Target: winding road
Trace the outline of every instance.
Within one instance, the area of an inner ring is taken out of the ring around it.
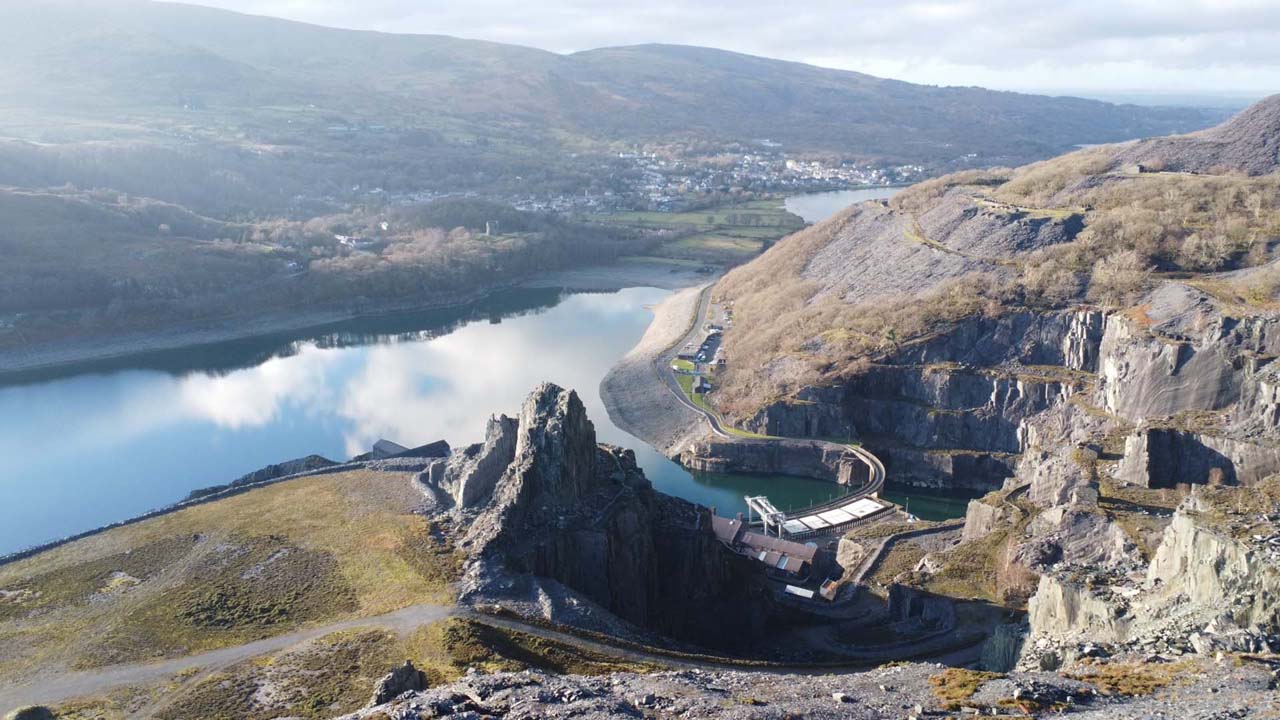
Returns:
[[[190,673],[181,683],[166,690],[156,703],[134,711],[133,717],[151,717],[168,705],[182,689],[191,687],[211,675],[243,661],[296,648],[333,633],[353,629],[385,629],[403,637],[421,626],[453,617],[463,618],[497,628],[520,632],[626,662],[647,663],[677,669],[810,673],[864,669],[904,657],[901,648],[894,646],[869,646],[856,652],[846,652],[844,660],[805,664],[743,661],[713,656],[650,649],[625,643],[600,640],[512,617],[500,617],[454,605],[418,604],[382,615],[344,620],[231,647],[156,662],[124,664],[83,671],[55,671],[42,673],[37,681],[13,685],[0,684],[0,712],[30,705],[55,705],[72,699],[98,696],[121,688],[142,687],[170,681],[180,674]],[[979,642],[959,637],[943,642],[931,642],[909,657],[927,657],[963,663],[976,659]]]
[[[681,338],[653,360],[653,370],[659,377],[664,385],[682,404],[696,412],[706,419],[713,433],[720,437],[736,442],[761,443],[789,441],[811,443],[816,446],[842,453],[853,454],[869,467],[868,480],[859,490],[831,501],[785,514],[788,519],[806,516],[845,504],[861,498],[876,496],[883,488],[886,477],[886,470],[881,460],[868,450],[859,446],[805,438],[759,437],[746,437],[726,430],[724,420],[716,413],[693,402],[681,388],[671,367],[681,348],[690,343],[700,344],[700,328],[707,320],[711,305],[711,290],[715,284],[708,284],[701,289],[697,308],[687,331]],[[863,519],[879,518],[879,514]]]
[[[93,696],[121,687],[144,685],[165,680],[178,674],[196,669],[206,672],[227,667],[248,659],[298,646],[335,632],[359,628],[374,628],[385,629],[403,635],[423,625],[445,619],[458,613],[454,606],[419,604],[382,615],[344,620],[234,646],[183,657],[153,662],[123,664],[88,670],[44,672],[35,681],[11,686],[0,684],[0,710],[34,704],[55,704],[71,698]]]

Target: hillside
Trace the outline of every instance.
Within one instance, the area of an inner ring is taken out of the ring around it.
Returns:
[[[1280,229],[1280,192],[1276,148],[1280,132],[1280,95],[1262,102],[1216,128],[1190,135],[1091,148],[1020,168],[964,172],[921,183],[889,201],[857,204],[826,222],[786,239],[760,258],[728,275],[717,290],[735,303],[738,323],[725,339],[732,354],[744,360],[726,374],[723,407],[745,419],[758,411],[768,399],[838,379],[962,319],[998,315],[1013,309],[1052,310],[1089,302],[1107,308],[1129,308],[1164,277],[1215,278],[1211,273],[1263,265],[1270,262]],[[1248,283],[1264,283],[1271,272],[1249,275]],[[1249,295],[1270,303],[1268,291],[1260,288]]]
[[[564,55],[513,46],[440,36],[395,35],[339,30],[190,6],[126,0],[107,3],[45,0],[0,6],[0,103],[7,111],[0,128],[0,182],[20,186],[61,185],[106,186],[181,203],[206,213],[287,212],[298,214],[341,200],[356,186],[398,192],[471,188],[502,192],[606,190],[605,177],[618,172],[616,143],[709,142],[708,150],[770,138],[791,153],[824,153],[878,163],[923,165],[934,170],[970,165],[1014,164],[1051,155],[1078,145],[1192,130],[1212,121],[1202,111],[1138,107],[965,88],[935,88],[704,48],[658,45],[603,49]]]
[[[0,249],[8,271],[0,281],[0,353],[19,357],[68,340],[89,346],[132,333],[179,332],[195,329],[257,327],[254,323],[296,328],[318,317],[343,317],[376,310],[464,303],[490,288],[541,271],[610,260],[642,250],[650,242],[625,228],[583,223],[478,200],[446,199],[407,208],[365,209],[295,221],[223,222],[193,213],[180,206],[109,190],[30,190],[0,187]],[[501,227],[502,233],[484,234],[489,220]]]
[[[1275,149],[1280,130],[1280,96],[1266,99],[1217,128],[1191,135],[1096,147],[1014,169],[968,171],[921,183],[887,201],[864,203],[781,241],[758,259],[726,275],[713,292],[734,314],[724,340],[729,366],[712,374],[710,399],[742,430],[769,435],[855,439],[885,463],[889,485],[978,490],[988,494],[969,503],[960,543],[946,549],[892,549],[883,580],[952,598],[981,598],[1027,614],[999,631],[983,653],[987,669],[1068,669],[1089,674],[1100,658],[1143,658],[1148,669],[1174,655],[1272,651],[1280,642],[1274,589],[1280,500],[1280,364],[1280,184]]]

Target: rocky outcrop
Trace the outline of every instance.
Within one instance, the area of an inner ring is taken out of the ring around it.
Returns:
[[[547,383],[528,397],[516,422],[514,455],[495,483],[489,500],[464,517],[465,534],[459,544],[470,557],[461,593],[464,603],[504,605],[518,612],[535,612],[554,621],[570,622],[601,609],[631,625],[668,637],[720,648],[747,646],[763,630],[772,604],[753,562],[729,551],[714,537],[708,510],[656,492],[637,466],[632,451],[596,444],[595,430],[576,394]],[[484,446],[498,448],[506,431],[498,428]]]
[[[368,706],[377,706],[391,701],[408,692],[419,692],[424,690],[428,687],[425,673],[417,669],[411,661],[406,660],[404,664],[396,668],[379,680],[376,685]]]
[[[484,442],[472,445],[430,466],[419,480],[427,487],[446,497],[449,503],[464,508],[476,507],[490,497],[500,478],[515,457],[517,424],[516,420],[504,415],[490,418],[487,423]]]
[[[1126,571],[1122,560],[1107,571],[1105,557],[1042,575],[1038,590],[1029,603],[1030,633],[1021,664],[1028,667],[1054,667],[1080,657],[1089,646],[1104,646],[1108,652],[1207,652],[1226,647],[1268,648],[1280,640],[1280,507],[1270,506],[1269,514],[1242,513],[1232,521],[1229,495],[1216,496],[1213,502],[1198,493],[1182,503],[1147,568]],[[1121,558],[1134,556],[1132,552],[1118,552]]]
[[[559,720],[586,718],[680,718],[691,720],[770,718],[802,718],[818,720],[880,720],[884,718],[1010,715],[1010,706],[1028,708],[1062,708],[1053,712],[1084,720],[1173,717],[1190,719],[1263,717],[1275,700],[1272,672],[1264,663],[1220,664],[1205,660],[1179,671],[1177,682],[1134,696],[1106,692],[1081,680],[1050,672],[1014,672],[1000,678],[978,679],[974,694],[961,700],[969,710],[961,712],[938,696],[937,686],[958,672],[933,663],[898,663],[861,672],[788,673],[758,670],[713,670],[692,668],[646,673],[620,672],[594,676],[561,675],[532,671],[490,674],[472,671],[455,682],[412,695],[383,706],[363,710],[346,718],[417,720],[443,718],[474,720],[502,717]],[[1111,668],[1158,675],[1169,667],[1136,665]]]
[[[247,486],[296,474],[335,466],[337,463],[315,454],[280,463],[269,465],[241,477],[227,484],[212,486],[195,490],[187,496],[187,500],[195,499],[225,491],[229,489]]]
[[[1129,640],[1133,618],[1129,615],[1127,598],[1056,575],[1042,575],[1036,592],[1028,603],[1030,637],[1024,648],[1020,665],[1048,670],[1056,669],[1080,656],[1079,648],[1087,644],[1105,644],[1114,646]]]
[[[1108,321],[1101,345],[1102,362],[1100,366],[1102,405],[1109,411],[1135,423],[1190,412],[1221,411],[1244,399],[1268,364],[1258,360],[1280,356],[1280,319],[1260,314],[1240,319],[1223,314],[1216,301],[1206,294],[1183,283],[1170,282],[1151,293],[1138,321],[1117,316]]]
[[[1251,535],[1241,538],[1231,537],[1230,531],[1212,517],[1217,510],[1193,495],[1174,517],[1147,571],[1147,583],[1158,590],[1168,604],[1184,602],[1217,615],[1226,614],[1240,628],[1261,627],[1271,632],[1280,631],[1280,550],[1253,526]],[[1273,521],[1267,523],[1271,535],[1275,527]],[[1280,512],[1280,507],[1272,507],[1272,514]]]
[[[962,541],[969,542],[981,539],[1006,522],[1006,513],[1005,508],[976,499],[970,501],[966,510],[965,521],[962,533]]]
[[[1081,499],[1081,491],[1089,487],[1092,479],[1083,464],[1097,461],[1097,452],[1084,448],[1072,449],[1070,453],[1048,452],[1038,447],[1022,455],[1017,475],[1018,480],[1028,482],[1028,498],[1037,507],[1046,508],[1073,503]],[[1096,505],[1096,489],[1092,498]]]
[[[1017,548],[1015,556],[1024,566],[1036,572],[1042,572],[1058,564],[1073,567],[1084,567],[1112,572],[1130,572],[1138,569],[1140,554],[1132,539],[1118,526],[1097,509],[1096,494],[1085,498],[1076,497],[1071,503],[1055,506],[1038,514],[1029,524],[1026,532],[1029,539]]]

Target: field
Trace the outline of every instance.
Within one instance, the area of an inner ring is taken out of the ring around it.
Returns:
[[[737,264],[757,255],[777,240],[803,227],[804,220],[784,210],[781,200],[757,200],[699,211],[671,213],[657,212],[619,212],[593,216],[596,221],[649,231],[664,232],[668,237],[652,253],[660,258],[712,263]]]
[[[457,571],[457,559],[424,519],[412,513],[421,500],[405,475],[359,471],[286,482],[97,535],[0,569],[0,676],[16,682],[53,666],[82,670],[114,664],[184,656],[350,618],[378,615],[419,603],[449,604],[448,586]]]
[[[492,672],[536,669],[554,673],[599,674],[614,672],[650,672],[661,668],[652,664],[620,661],[563,643],[466,619],[454,618],[419,627],[402,635],[375,628],[359,628],[332,633],[307,644],[212,671],[195,670],[157,685],[130,688],[62,704],[56,708],[60,718],[114,720],[146,713],[163,720],[190,718],[240,718],[263,720],[279,717],[328,718],[359,709],[368,702],[378,678],[407,659],[424,672],[429,687],[457,680],[470,667]]]

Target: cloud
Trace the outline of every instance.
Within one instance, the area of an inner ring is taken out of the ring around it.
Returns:
[[[459,3],[451,0],[204,0],[208,5],[335,26],[393,32],[438,33],[533,46],[560,52],[648,42],[695,44],[812,63],[917,82],[1016,88],[1074,88],[1107,90],[1272,92],[1280,86],[1280,4],[1267,0],[1078,0],[1056,3],[1022,0],[858,0],[810,0],[802,4],[777,0],[651,0],[642,4],[595,0],[544,0],[538,3],[486,0]]]

